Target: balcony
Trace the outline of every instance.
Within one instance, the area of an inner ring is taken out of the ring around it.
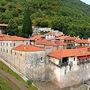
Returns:
[[[90,63],[90,60],[77,60],[79,61],[78,64],[78,65],[83,64]]]
[[[63,67],[67,66],[68,64],[68,62],[66,62],[58,64],[58,65],[51,61],[50,62],[50,63],[60,68]]]

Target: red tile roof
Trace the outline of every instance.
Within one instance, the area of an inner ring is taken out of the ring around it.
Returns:
[[[55,39],[62,40],[75,40],[75,37],[67,36],[63,36],[65,35],[61,36]]]
[[[38,40],[42,38],[43,37],[45,36],[42,35],[37,35],[30,37],[29,40]]]
[[[16,36],[12,36],[3,34],[0,34],[0,41],[22,41],[29,40],[26,38]]]
[[[65,35],[61,36],[55,39],[63,40],[69,36],[63,36]]]
[[[90,43],[90,41],[87,40],[89,39],[79,39],[75,41],[76,43],[81,44],[86,44]]]
[[[31,45],[20,45],[15,48],[14,49],[14,50],[19,51],[32,52],[39,51],[43,51],[44,49]]]
[[[75,38],[76,37],[74,37],[69,36],[64,39],[66,40],[73,40],[74,42]]]
[[[79,56],[90,55],[90,53],[87,48],[79,48],[75,49],[63,49],[57,50],[53,52],[48,54],[48,56],[59,59],[66,57]]]
[[[35,43],[38,45],[42,45],[49,46],[66,46],[67,44],[66,43],[55,40],[54,41],[52,40],[41,39],[43,40],[39,40]]]

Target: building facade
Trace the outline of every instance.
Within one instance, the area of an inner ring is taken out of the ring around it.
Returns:
[[[52,73],[50,73],[50,79],[54,82],[59,86],[62,88],[74,85],[86,80],[88,80],[90,77],[90,71],[89,73],[90,69],[89,71],[90,63],[90,53],[87,48],[79,48],[77,49],[72,49],[58,50],[53,52],[49,54],[50,66]]]

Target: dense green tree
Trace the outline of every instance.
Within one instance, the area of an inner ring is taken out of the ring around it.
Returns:
[[[82,38],[86,38],[90,37],[90,5],[87,5],[79,0],[27,0],[29,2],[27,3],[26,4],[26,0],[19,0],[0,0],[0,22],[3,23],[9,23],[13,20],[15,25],[15,23],[19,26],[14,27],[14,30],[12,31],[18,30],[17,35],[21,36],[22,32],[24,37],[27,37],[32,34],[31,27],[31,19],[32,19],[32,24],[36,26],[45,27],[51,27],[60,31],[64,32],[64,33],[69,35],[73,35],[77,36],[78,35]],[[11,27],[10,33],[11,35],[12,28],[12,24],[9,28],[10,29]],[[30,20],[25,18],[27,15],[27,18],[31,17],[31,18]],[[14,34],[16,33],[14,32],[13,32]],[[27,7],[28,5],[28,9]],[[23,31],[22,29],[23,27]]]
[[[18,26],[15,20],[13,19],[11,19],[8,24],[7,32],[5,32],[11,35],[18,35]]]
[[[22,31],[23,35],[23,37],[28,37],[32,35],[32,24],[30,16],[30,10],[28,6],[25,10],[24,14],[23,27]]]
[[[40,23],[40,27],[48,27],[48,21],[43,21]]]

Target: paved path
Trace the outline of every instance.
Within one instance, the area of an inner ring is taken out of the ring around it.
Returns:
[[[14,89],[11,90],[18,90],[16,89],[15,89],[15,85],[18,89],[19,90],[28,90],[26,86],[21,82],[19,81],[14,77],[0,69],[0,76],[12,83]]]

